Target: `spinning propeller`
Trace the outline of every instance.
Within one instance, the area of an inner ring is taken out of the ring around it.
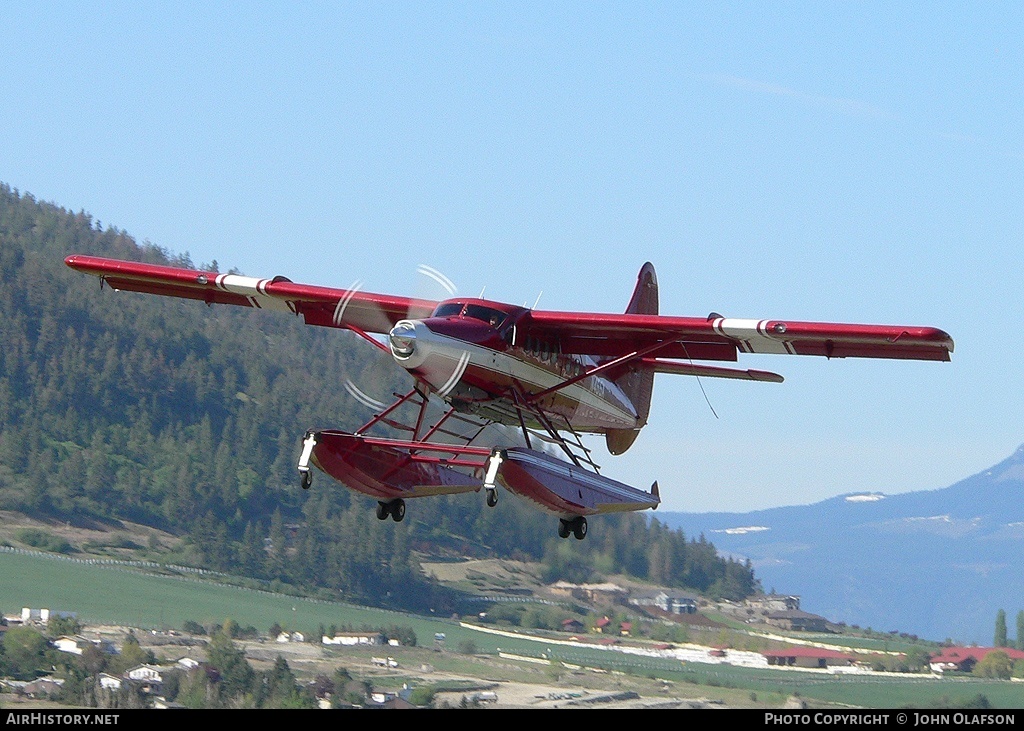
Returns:
[[[417,322],[431,315],[433,309],[422,306],[422,302],[438,302],[456,297],[459,291],[453,281],[437,268],[421,263],[416,270],[419,277],[419,291],[402,318],[390,331],[384,342],[374,337],[372,341],[381,352],[381,357],[372,368],[387,367],[392,372],[399,358],[411,356],[416,348],[416,338]],[[439,375],[436,370],[432,379],[435,392],[443,398],[448,395],[461,379],[470,360],[470,353],[465,349],[455,361],[439,360],[434,368],[441,368]],[[360,387],[352,377],[346,377],[343,384],[346,391],[357,401],[377,413],[388,407],[393,400],[393,394],[387,393],[382,400],[367,392],[372,389]],[[362,288],[362,281],[356,281],[349,287],[347,295],[339,302],[335,312],[335,322],[340,324],[344,319],[345,311],[354,297]],[[381,318],[387,319],[382,311]]]

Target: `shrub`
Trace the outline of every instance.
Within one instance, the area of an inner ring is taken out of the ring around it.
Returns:
[[[31,528],[27,528],[19,531],[16,538],[21,542],[32,547],[51,552],[60,553],[71,553],[75,551],[74,547],[66,540],[42,530]]]

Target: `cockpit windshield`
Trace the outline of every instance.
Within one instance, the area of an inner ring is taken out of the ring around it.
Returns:
[[[488,323],[491,327],[498,328],[506,318],[506,314],[498,310],[480,305],[468,304],[465,310],[465,316],[474,319]]]
[[[432,317],[456,317],[461,314],[465,304],[461,302],[449,302],[440,304],[435,310],[432,315]]]
[[[465,317],[484,322],[495,328],[499,328],[505,321],[507,314],[499,310],[481,305],[473,304],[467,304],[463,302],[447,302],[437,306],[431,317]]]

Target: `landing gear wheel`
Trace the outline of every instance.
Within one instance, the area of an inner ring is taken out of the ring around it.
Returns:
[[[378,502],[376,509],[376,517],[380,520],[386,520],[390,513],[390,507],[388,503],[382,502]]]
[[[497,489],[488,489],[486,497],[486,503],[488,507],[495,507],[498,501]]]
[[[563,519],[560,519],[558,529],[558,534],[560,538],[567,538],[571,531],[570,527],[569,522]]]
[[[574,521],[573,530],[574,537],[578,540],[582,540],[587,536],[588,528],[586,518],[581,516]]]
[[[301,487],[305,490],[310,488],[312,481],[312,473],[307,470],[301,473]]]
[[[405,516],[406,508],[404,500],[400,499],[393,500],[389,507],[392,519],[396,522],[401,522]]]

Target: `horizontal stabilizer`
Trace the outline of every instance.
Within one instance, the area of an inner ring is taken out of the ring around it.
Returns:
[[[689,363],[663,359],[647,358],[642,360],[643,366],[651,369],[657,373],[661,373],[747,380],[780,383],[784,381],[783,376],[772,372],[748,369],[738,369]]]

